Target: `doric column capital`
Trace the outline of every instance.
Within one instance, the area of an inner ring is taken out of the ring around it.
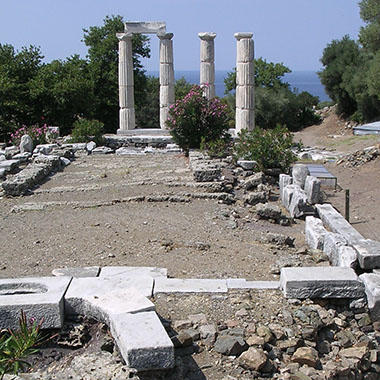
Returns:
[[[216,36],[216,33],[208,32],[200,32],[202,33],[198,33],[198,36],[201,40],[210,41],[214,40]]]
[[[253,33],[248,33],[242,32],[240,33],[235,33],[234,36],[238,41],[242,39],[249,39],[253,37]]]
[[[174,34],[172,33],[167,33],[163,34],[157,34],[158,38],[161,40],[171,40],[173,38]]]
[[[129,33],[116,33],[116,37],[117,37],[119,41],[126,41],[131,40],[133,35]]]

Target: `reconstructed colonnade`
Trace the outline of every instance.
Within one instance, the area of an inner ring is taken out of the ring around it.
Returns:
[[[119,118],[120,122],[117,134],[127,134],[136,127],[135,118],[132,42],[133,34],[156,34],[160,41],[159,53],[160,57],[160,128],[165,130],[170,106],[175,103],[174,84],[173,33],[166,33],[166,22],[126,22],[124,33],[116,33],[119,41]],[[243,129],[253,130],[255,123],[254,98],[254,46],[251,33],[236,33],[235,37],[237,41],[236,82],[236,112],[235,127],[237,132]],[[199,33],[200,43],[200,84],[206,97],[210,99],[215,97],[215,53],[214,42],[216,33]]]

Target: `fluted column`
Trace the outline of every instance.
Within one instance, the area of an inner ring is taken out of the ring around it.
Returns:
[[[133,62],[132,49],[132,34],[116,33],[119,40],[119,65],[118,69],[119,77],[119,105],[120,109],[119,114],[119,127],[118,134],[126,130],[131,130],[135,128],[135,119],[134,96]]]
[[[215,58],[214,49],[214,40],[217,34],[213,33],[198,33],[199,38],[201,39],[200,48],[200,85],[203,89],[203,93],[208,99],[215,98],[215,66],[214,62]]]
[[[252,39],[253,33],[237,33],[234,35],[237,40],[237,55],[236,78],[236,133],[243,129],[253,130],[255,126],[255,98],[254,94],[255,90],[254,83],[255,79],[254,72],[255,71],[254,64],[254,44]]]
[[[169,114],[169,107],[175,102],[174,87],[174,74],[173,51],[173,40],[172,42],[173,33],[167,33],[163,35],[158,35],[160,42],[160,125],[161,129],[167,129],[166,122],[168,118]]]

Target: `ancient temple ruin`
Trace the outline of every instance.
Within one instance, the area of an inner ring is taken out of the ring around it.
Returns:
[[[160,46],[159,50],[160,66],[160,130],[166,130],[166,122],[168,118],[170,106],[175,103],[174,84],[173,33],[166,33],[166,22],[156,21],[150,22],[126,22],[124,32],[116,34],[119,40],[119,125],[118,134],[127,134],[136,128],[135,118],[134,95],[132,40],[133,34],[156,34],[159,39]],[[236,133],[243,129],[253,130],[255,123],[254,98],[254,44],[252,39],[253,33],[236,33],[235,37],[237,42],[236,81],[236,106],[235,129]],[[215,56],[214,47],[215,33],[199,33],[200,43],[200,84],[206,97],[210,99],[215,97]]]

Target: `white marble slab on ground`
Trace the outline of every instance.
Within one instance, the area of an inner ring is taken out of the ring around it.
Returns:
[[[159,277],[155,279],[154,294],[161,293],[226,293],[228,289],[226,280],[216,279],[171,279]]]
[[[100,271],[99,278],[111,278],[120,276],[128,278],[131,277],[139,277],[143,276],[158,277],[167,277],[167,268],[151,267],[140,267],[118,266],[109,266],[105,267],[102,267]]]
[[[227,279],[227,284],[228,290],[233,289],[279,289],[280,285],[280,281],[248,281],[245,279],[237,278],[233,278],[231,279]]]
[[[125,278],[121,277],[109,278],[74,278],[65,296],[66,301],[72,298],[84,298],[90,296],[96,296],[98,297],[111,292],[133,288],[135,289],[145,297],[150,297],[152,296],[154,280],[153,277],[144,276],[146,277],[137,277]]]
[[[73,296],[73,294],[65,297],[65,312],[69,315],[84,315],[101,321],[109,325],[110,319],[119,314],[144,312],[155,310],[155,306],[149,299],[144,296],[134,288],[128,288],[126,289],[121,289],[99,295]]]

